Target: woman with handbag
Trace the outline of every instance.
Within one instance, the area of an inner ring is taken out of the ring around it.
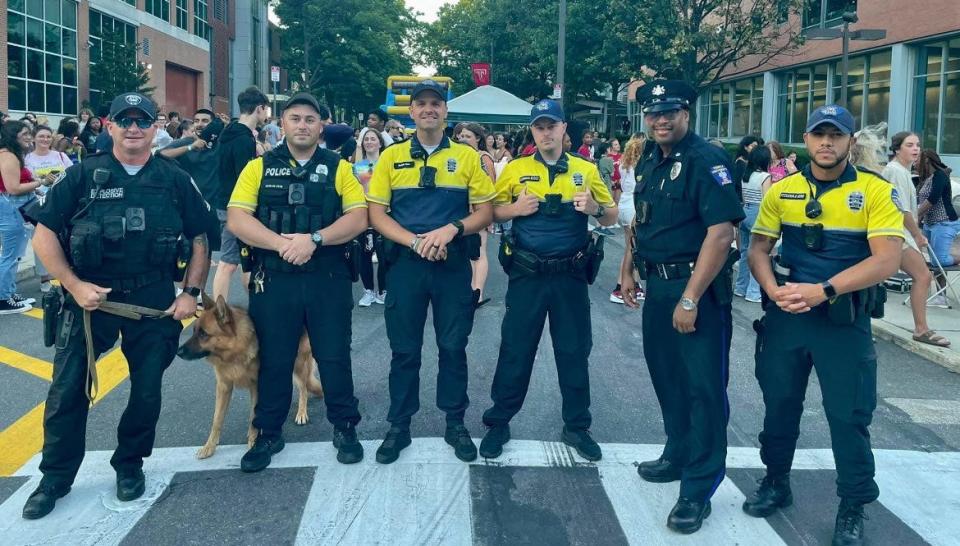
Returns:
[[[0,276],[0,314],[22,313],[32,309],[33,298],[24,298],[16,293],[17,265],[26,248],[26,232],[20,207],[32,199],[34,190],[41,185],[41,181],[34,181],[32,174],[24,165],[23,159],[32,142],[33,136],[29,127],[21,121],[7,121],[0,128],[0,174],[3,184],[0,193]]]

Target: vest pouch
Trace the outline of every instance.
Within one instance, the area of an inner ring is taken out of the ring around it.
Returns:
[[[498,254],[498,260],[505,273],[509,275],[513,264],[513,250],[512,246],[513,242],[511,237],[504,235],[501,238]]]
[[[150,264],[160,266],[170,267],[171,266],[176,267],[177,246],[178,236],[168,227],[157,230],[150,246],[148,259]]]
[[[293,215],[292,211],[283,211],[280,215],[280,230],[278,233],[284,234],[288,234],[293,233]]]
[[[280,212],[276,210],[270,209],[269,212],[269,217],[267,225],[268,228],[275,233],[285,233],[281,229],[281,216]]]
[[[310,228],[310,208],[304,205],[295,206],[294,213],[294,232],[303,234],[307,233],[311,233]]]
[[[585,254],[586,262],[585,273],[586,279],[588,284],[593,284],[599,273],[601,264],[604,257],[604,237],[600,236],[591,236],[591,240],[586,249]]]
[[[322,219],[321,215],[314,214],[310,216],[309,231],[311,233],[315,232],[323,228]]]
[[[102,231],[98,222],[91,220],[80,220],[75,223],[70,231],[69,242],[69,249],[70,259],[73,267],[79,271],[92,271],[102,266]]]

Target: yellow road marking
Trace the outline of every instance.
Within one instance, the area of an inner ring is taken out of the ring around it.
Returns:
[[[34,308],[22,314],[35,318],[42,320],[44,315],[41,308]]]
[[[3,347],[0,347],[0,362],[14,368],[31,374],[47,381],[51,381],[52,377],[52,363]]]
[[[43,418],[45,401],[31,410],[7,428],[0,432],[0,477],[10,476],[31,459],[43,447]],[[115,388],[127,378],[129,371],[127,362],[121,351],[115,349],[100,359],[97,365],[100,387],[100,391],[94,405],[101,401]],[[196,319],[190,318],[182,321],[186,327]]]

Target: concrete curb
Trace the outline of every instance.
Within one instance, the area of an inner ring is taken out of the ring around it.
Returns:
[[[912,333],[896,325],[881,319],[874,319],[872,323],[872,331],[876,337],[893,343],[946,369],[955,373],[960,373],[960,354],[956,350],[939,348],[912,340]]]

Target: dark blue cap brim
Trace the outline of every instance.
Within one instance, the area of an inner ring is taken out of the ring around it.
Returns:
[[[558,116],[552,114],[544,113],[545,114],[540,114],[533,118],[530,122],[531,125],[537,121],[542,118],[547,118],[557,122],[564,122],[565,120]]]
[[[440,91],[433,89],[422,89],[411,95],[411,100],[415,100],[419,96],[425,93],[432,93],[445,102],[446,98]]]
[[[843,133],[847,135],[853,134],[853,129],[844,125],[837,121],[832,119],[824,119],[811,124],[806,127],[805,132],[809,133],[821,126],[827,124],[832,125],[838,129]]]
[[[131,105],[127,107],[117,112],[117,113],[110,117],[111,120],[117,120],[119,116],[126,112],[130,110],[136,110],[140,112],[147,118],[155,122],[156,118],[153,113],[139,106]]]
[[[653,113],[684,109],[686,106],[678,102],[659,102],[642,108],[643,113]]]

